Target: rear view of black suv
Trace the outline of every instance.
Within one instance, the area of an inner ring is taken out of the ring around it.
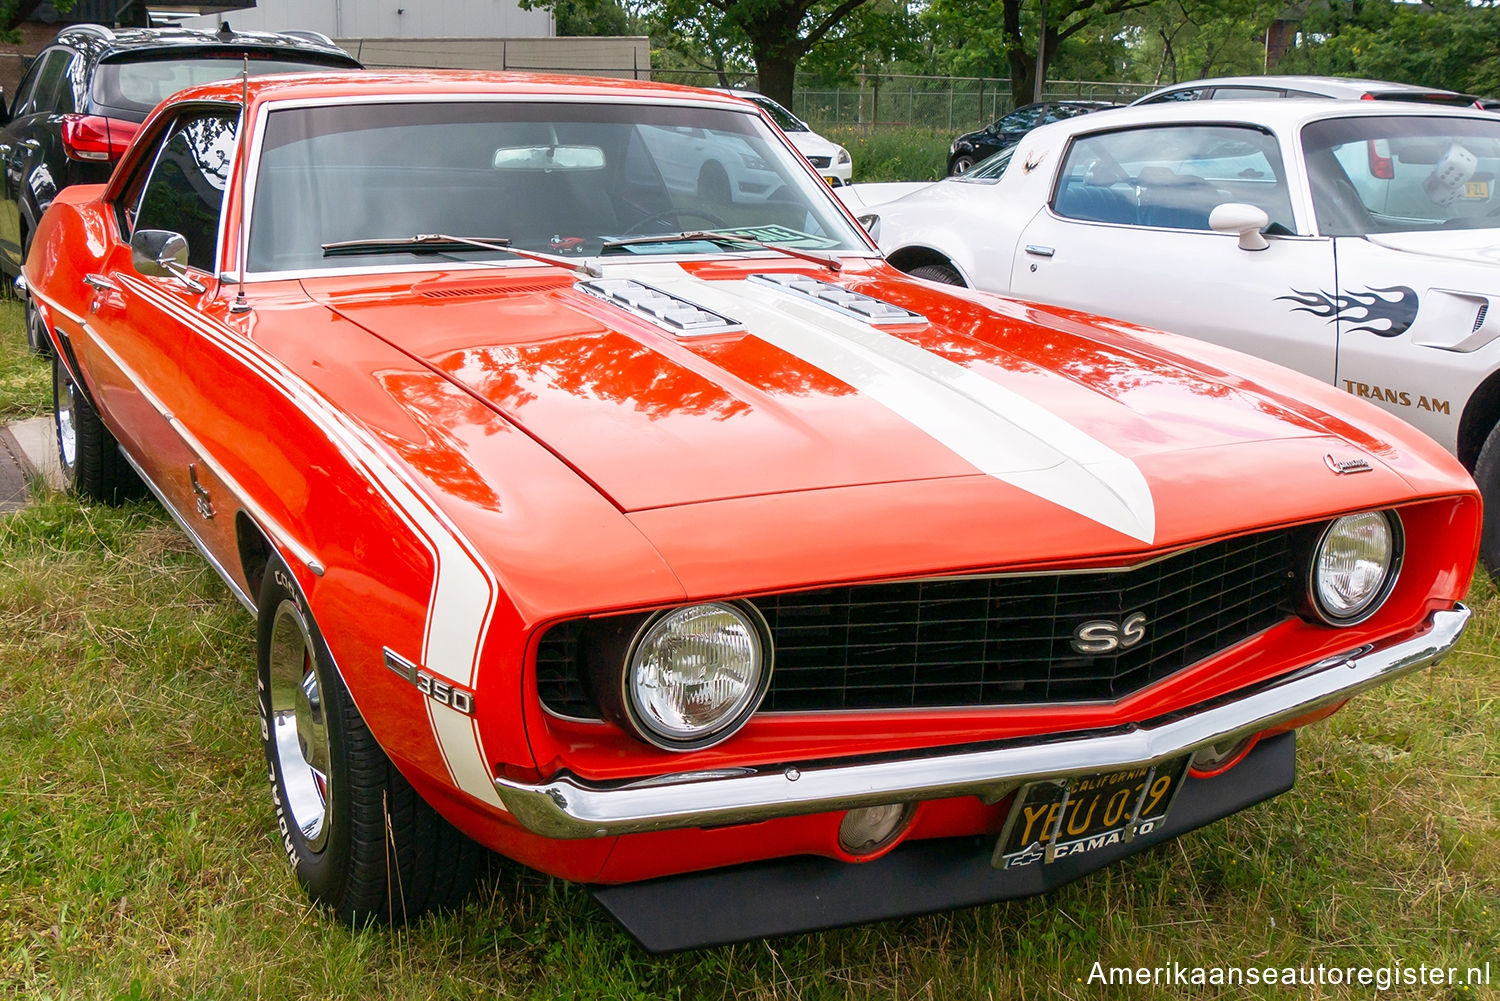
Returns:
[[[71,184],[105,182],[148,114],[160,101],[184,87],[237,76],[246,64],[250,74],[361,69],[359,63],[325,37],[312,32],[234,32],[226,25],[216,34],[177,28],[112,30],[96,24],[68,26],[36,57],[18,87],[9,109],[0,104],[0,171],[4,180],[0,201],[0,282],[18,276],[38,220],[61,188]],[[34,350],[44,350],[47,342],[36,329],[34,311],[28,307],[28,336]]]

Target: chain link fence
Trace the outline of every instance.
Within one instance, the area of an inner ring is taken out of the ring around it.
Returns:
[[[834,126],[908,126],[946,132],[964,131],[984,126],[1013,109],[1009,78],[945,77],[892,74],[858,74],[855,86],[829,89],[799,87],[793,94],[792,112],[815,127]],[[1044,100],[1078,99],[1127,103],[1155,88],[1153,84],[1098,81],[1048,80],[1043,89]],[[724,79],[709,71],[655,71],[652,78],[709,87],[721,86],[726,78],[730,87],[755,88],[754,74],[726,74]]]

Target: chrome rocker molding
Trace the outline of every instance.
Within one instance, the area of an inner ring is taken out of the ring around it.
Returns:
[[[1260,733],[1437,662],[1455,645],[1470,616],[1469,609],[1458,602],[1453,609],[1433,613],[1424,627],[1402,638],[1367,645],[1315,663],[1265,683],[1140,724],[931,751],[877,761],[721,770],[662,777],[641,783],[601,785],[583,782],[563,771],[547,783],[527,784],[496,778],[495,786],[506,808],[529,830],[550,838],[578,839],[662,830],[729,825],[871,805],[972,795],[996,803],[1020,784],[1037,779],[1076,776],[1154,765],[1208,745]]]

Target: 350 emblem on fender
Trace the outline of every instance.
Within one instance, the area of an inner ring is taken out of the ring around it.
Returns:
[[[1143,611],[1129,614],[1121,623],[1110,620],[1091,620],[1080,625],[1074,630],[1070,646],[1077,652],[1083,654],[1108,654],[1133,647],[1145,639],[1148,619]]]
[[[415,686],[423,694],[433,701],[456,710],[461,713],[472,716],[474,712],[474,693],[434,676],[387,648],[383,651],[386,666]]]

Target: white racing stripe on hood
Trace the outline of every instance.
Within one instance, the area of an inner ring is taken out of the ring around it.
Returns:
[[[1134,463],[1048,409],[952,361],[866,323],[760,283],[698,280],[679,268],[645,265],[608,268],[609,277],[633,278],[744,322],[749,333],[819,368],[886,406],[984,473],[1145,543],[1155,541],[1155,511],[1148,482]]]

